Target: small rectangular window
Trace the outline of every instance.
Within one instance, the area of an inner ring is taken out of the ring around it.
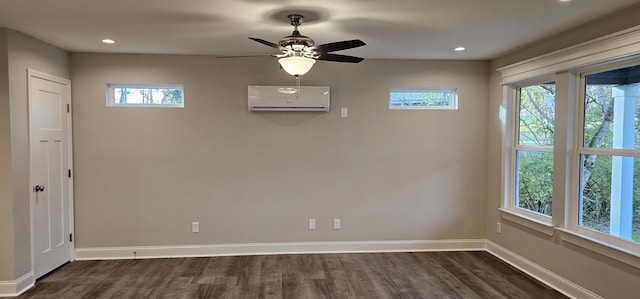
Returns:
[[[432,88],[410,89],[394,89],[389,90],[389,109],[428,109],[451,110],[457,110],[458,106],[457,89],[440,89]]]
[[[182,85],[174,84],[107,84],[107,106],[136,107],[169,107],[180,108],[184,107],[184,89]]]

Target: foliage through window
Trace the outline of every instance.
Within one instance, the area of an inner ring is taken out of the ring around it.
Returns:
[[[184,107],[184,93],[182,85],[168,84],[155,84],[151,85],[143,84],[107,84],[107,106],[114,106],[141,107]]]
[[[545,83],[518,88],[518,97],[517,101],[518,113],[516,134],[517,142],[514,147],[515,155],[515,206],[532,212],[548,216],[552,216],[552,186],[553,164],[554,128],[555,112],[555,83]]]
[[[389,109],[447,109],[454,110],[458,108],[458,101],[456,89],[434,89],[427,88],[423,89],[391,89],[389,93]]]
[[[640,171],[640,110],[637,104],[640,94],[640,65],[585,76],[582,135],[583,139],[580,149],[579,218],[579,226],[599,232],[640,243],[640,176],[636,176]]]

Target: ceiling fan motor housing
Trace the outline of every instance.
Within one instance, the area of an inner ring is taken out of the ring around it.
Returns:
[[[300,34],[298,30],[295,30],[292,34],[283,38],[279,41],[279,45],[286,48],[290,48],[293,50],[301,50],[307,47],[311,47],[315,45],[314,40],[306,36]]]
[[[285,48],[295,51],[302,51],[306,49],[315,45],[315,42],[310,38],[301,34],[298,29],[298,28],[302,23],[304,19],[303,15],[296,14],[292,14],[287,16],[288,17],[292,26],[294,26],[294,30],[291,35],[287,36],[283,38],[279,41],[279,45]]]

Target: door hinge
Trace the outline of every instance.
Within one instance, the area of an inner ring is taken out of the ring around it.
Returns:
[[[67,104],[67,113],[71,112],[70,111],[70,104]]]
[[[71,233],[69,236],[69,241],[72,242],[73,242],[73,236]]]
[[[68,177],[71,178],[71,169],[68,169]]]

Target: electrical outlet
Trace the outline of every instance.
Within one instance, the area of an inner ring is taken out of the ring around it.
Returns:
[[[309,219],[308,222],[308,229],[311,230],[315,230],[316,228],[316,219]]]
[[[500,234],[501,234],[501,224],[499,221],[497,224],[497,233]]]
[[[341,220],[339,219],[334,219],[333,222],[333,227],[336,231],[337,230],[341,229]]]
[[[198,233],[199,231],[199,222],[192,222],[192,233]]]

